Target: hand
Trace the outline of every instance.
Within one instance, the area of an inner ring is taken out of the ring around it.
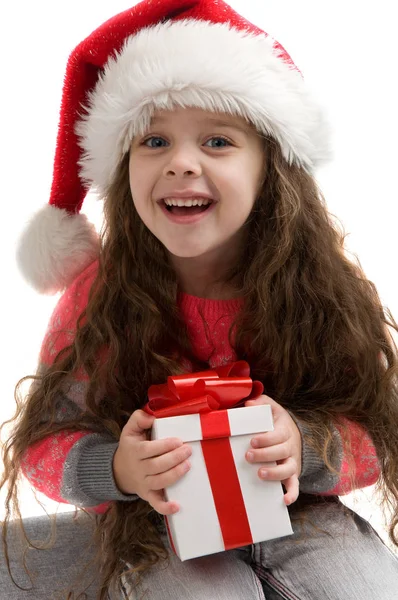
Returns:
[[[118,446],[113,459],[113,471],[116,484],[122,493],[129,494],[136,494],[146,501],[159,513],[165,515],[173,514],[179,510],[178,503],[164,500],[163,490],[177,481],[189,470],[190,466],[188,459],[192,452],[190,447],[177,438],[168,438],[160,440],[148,440],[145,431],[152,427],[155,417],[141,410],[135,410],[122,430]]]
[[[300,431],[292,418],[286,410],[271,398],[264,394],[255,400],[246,401],[244,406],[252,406],[266,404],[271,405],[274,423],[274,431],[256,435],[251,441],[252,448],[246,454],[246,458],[250,463],[270,462],[275,461],[277,466],[262,466],[258,472],[260,479],[281,481],[286,490],[284,497],[285,504],[289,505],[297,500],[299,493],[299,478],[301,471],[301,460],[302,444]]]

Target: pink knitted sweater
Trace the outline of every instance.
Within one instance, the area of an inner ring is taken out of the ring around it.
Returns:
[[[108,435],[85,431],[71,432],[66,430],[50,436],[30,447],[24,456],[23,465],[24,474],[35,488],[53,500],[86,508],[101,513],[115,500],[134,501],[138,496],[122,494],[115,484],[112,467],[113,457],[118,442]],[[341,495],[349,493],[353,488],[361,488],[375,483],[379,475],[379,467],[374,447],[367,433],[355,423],[349,423],[352,453],[354,472],[349,477],[349,457],[344,454],[342,433],[337,426],[332,433],[334,441],[329,458],[339,474],[331,473],[320,458],[303,439],[302,468],[300,479],[300,491],[320,495]],[[228,331],[234,317],[241,307],[241,300],[211,300],[180,293],[178,297],[178,304],[187,324],[193,348],[197,357],[206,361],[213,350],[209,365],[214,368],[238,359],[228,341]],[[44,371],[53,361],[58,352],[73,341],[77,319],[86,305],[89,291],[99,266],[96,262],[86,269],[62,295],[52,315],[41,349],[39,363],[39,372]],[[57,416],[59,420],[79,413],[84,407],[84,397],[87,379],[82,370],[65,387],[57,402]],[[308,433],[304,424],[297,421],[301,433]],[[199,309],[203,314],[207,327],[200,316]]]

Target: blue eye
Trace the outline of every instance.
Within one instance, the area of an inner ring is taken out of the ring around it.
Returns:
[[[207,141],[216,140],[221,140],[226,143],[226,144],[231,145],[231,144],[228,139],[223,137],[217,136],[216,137],[210,138],[211,139]],[[220,147],[224,147],[226,146],[222,146]]]
[[[151,136],[142,142],[142,145],[144,145],[151,148],[158,148],[163,146],[158,145],[154,146],[150,145],[151,146],[147,146],[147,142],[151,140],[161,140],[165,141],[164,139],[158,136]],[[221,136],[216,136],[211,138],[207,141],[216,140],[221,140],[226,143],[226,144],[231,145],[231,144],[228,139]],[[217,146],[222,148],[227,146]],[[212,147],[216,148],[216,145]]]
[[[142,142],[142,145],[147,145],[147,142],[154,139],[159,140],[164,139],[159,137],[153,136],[149,138],[148,138]],[[146,147],[150,147],[154,148],[155,146],[148,146]],[[161,146],[157,146],[156,147],[160,147]]]

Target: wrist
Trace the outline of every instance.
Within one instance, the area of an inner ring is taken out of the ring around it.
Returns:
[[[294,446],[296,450],[295,454],[297,465],[297,472],[299,478],[302,473],[303,469],[303,441],[302,430],[303,424],[289,411],[287,411],[293,422],[294,428]]]
[[[113,457],[112,464],[112,469],[114,482],[117,489],[124,495],[136,495],[136,493],[130,490],[124,485],[123,480],[123,470],[120,464],[120,457],[119,446],[115,452]]]

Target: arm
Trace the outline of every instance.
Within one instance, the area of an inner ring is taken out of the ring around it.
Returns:
[[[370,438],[362,427],[345,419],[334,425],[331,432],[332,438],[327,450],[327,460],[318,454],[312,446],[312,430],[306,423],[284,408],[269,396],[261,395],[258,399],[246,401],[245,406],[267,404],[271,405],[274,422],[274,430],[263,434],[258,434],[252,439],[250,451],[245,455],[248,462],[261,463],[277,463],[272,466],[260,467],[258,473],[260,478],[281,481],[287,490],[284,496],[286,504],[289,505],[297,499],[299,492],[320,495],[344,495],[355,489],[373,484],[378,480],[380,470],[374,446]],[[328,469],[328,463],[333,470]]]
[[[311,435],[309,429],[304,422],[300,421],[291,415],[300,431],[302,439],[302,470],[299,478],[301,491],[306,493],[322,495],[345,495],[356,489],[372,485],[377,481],[380,471],[376,452],[371,439],[364,429],[356,423],[345,420],[346,429],[340,426],[334,426],[332,434],[332,440],[328,453],[328,460],[338,473],[333,473],[327,468],[325,463],[306,440]],[[352,457],[351,462],[346,449],[350,444]]]
[[[356,423],[342,417],[340,424],[335,423],[331,432],[332,440],[328,453],[328,459],[338,473],[333,473],[327,468],[323,461],[307,441],[307,437],[311,438],[311,432],[305,423],[295,418],[293,414],[289,413],[300,431],[302,443],[302,469],[300,477],[300,488],[303,492],[321,495],[343,495],[348,494],[354,490],[376,484],[380,474],[380,468],[375,448],[372,440],[365,429]],[[378,356],[382,363],[386,359],[381,351]],[[352,367],[348,367],[347,372],[351,371]]]
[[[116,486],[113,475],[113,457],[118,445],[117,441],[108,434],[93,433],[86,430],[77,432],[63,431],[50,435],[31,446],[26,452],[22,462],[22,472],[35,488],[53,500],[84,507],[96,507],[95,512],[104,512],[111,500],[134,500],[138,496],[122,494]],[[87,302],[89,292],[96,273],[97,266],[95,262],[63,293],[54,310],[41,347],[39,373],[44,373],[54,360],[59,351],[72,342],[78,319]],[[56,406],[56,421],[61,422],[65,419],[76,418],[83,409],[85,394],[88,382],[83,373],[78,373],[59,393]]]
[[[116,486],[113,473],[113,457],[118,446],[117,442],[110,436],[84,431],[72,432],[67,430],[53,434],[34,444],[28,449],[23,458],[22,471],[33,487],[51,499],[56,501],[87,508],[94,507],[95,512],[103,512],[108,506],[109,501],[116,500],[125,500],[130,501],[136,499],[137,495],[126,495],[121,493]],[[64,407],[68,401],[64,398]]]

